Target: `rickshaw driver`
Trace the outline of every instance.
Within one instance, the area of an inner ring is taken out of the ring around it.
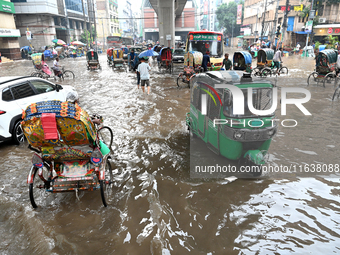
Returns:
[[[77,92],[76,91],[72,91],[68,93],[66,97],[66,101],[75,104],[79,105],[79,97]],[[110,149],[106,146],[105,142],[104,144],[101,140],[99,142],[100,146],[100,150],[103,156],[104,156],[110,152]],[[99,125],[101,124],[101,120],[97,118],[92,117],[93,115],[91,117],[91,121],[95,124]],[[89,133],[88,136],[91,141]]]
[[[231,70],[232,66],[232,63],[230,59],[229,60],[229,55],[227,52],[225,55],[225,59],[223,59],[222,69],[224,65],[225,66],[225,70]]]
[[[132,49],[130,53],[130,63],[132,66],[133,70],[135,70],[135,66],[134,62],[135,62],[136,55],[133,49]]]
[[[62,72],[60,71],[60,67],[61,67],[59,63],[59,57],[57,57],[53,62],[53,68],[54,74],[60,78],[62,76]]]
[[[281,54],[282,48],[280,47],[278,51],[277,50],[273,58],[274,66],[272,67],[276,68],[275,67],[277,68],[276,72],[279,76],[280,75],[279,71],[280,67],[280,62],[283,63],[282,61]]]
[[[336,67],[336,75],[339,76],[340,70],[340,50],[338,53],[336,65],[337,69]]]

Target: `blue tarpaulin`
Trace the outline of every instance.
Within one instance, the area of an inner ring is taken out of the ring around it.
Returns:
[[[294,33],[299,34],[311,34],[311,32],[299,31],[294,31]]]
[[[326,46],[327,45],[319,45],[319,51],[321,51],[325,50]]]

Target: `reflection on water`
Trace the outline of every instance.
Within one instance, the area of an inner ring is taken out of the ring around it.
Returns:
[[[23,145],[0,144],[0,238],[0,252],[6,254],[159,254],[283,254],[291,252],[321,254],[339,253],[340,235],[339,175],[334,178],[296,178],[282,174],[269,174],[260,180],[247,180],[239,179],[235,181],[189,179],[189,137],[185,125],[185,115],[189,110],[189,90],[185,88],[178,89],[175,81],[176,75],[160,74],[154,66],[151,76],[152,91],[149,97],[137,90],[135,74],[121,71],[113,71],[104,64],[106,56],[100,55],[103,71],[87,71],[85,58],[61,60],[66,68],[75,71],[76,79],[72,84],[79,92],[82,107],[89,112],[103,115],[105,124],[114,129],[116,149],[112,164],[116,174],[126,179],[123,187],[115,192],[113,206],[107,209],[102,206],[99,192],[80,193],[80,202],[73,193],[49,195],[49,207],[33,210],[29,202],[26,179],[28,172],[32,153]],[[296,108],[288,107],[288,116],[281,116],[279,108],[276,115],[280,119],[298,119],[298,125],[295,129],[281,127],[270,148],[269,163],[275,165],[325,163],[338,163],[338,150],[340,105],[331,102],[330,98],[334,90],[330,87],[308,87],[312,94],[312,99],[305,106],[313,115],[306,117]],[[290,83],[279,79],[280,86],[293,86],[306,87],[306,76],[313,71],[313,61],[293,56],[284,60],[284,64],[289,67]],[[30,61],[20,61],[1,65],[0,76],[29,74],[34,70]],[[180,73],[181,67],[177,66],[174,73]]]

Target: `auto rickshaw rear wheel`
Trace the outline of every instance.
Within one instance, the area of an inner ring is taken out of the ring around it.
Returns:
[[[106,207],[111,204],[110,202],[112,198],[113,190],[113,176],[111,164],[109,160],[109,158],[106,162],[105,169],[105,178],[104,180],[100,180],[100,188],[102,201],[104,206]]]

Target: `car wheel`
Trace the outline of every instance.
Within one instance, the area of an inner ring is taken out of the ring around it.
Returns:
[[[21,120],[19,120],[15,125],[12,132],[12,139],[14,143],[18,145],[23,143],[25,141],[25,137],[21,126]]]

